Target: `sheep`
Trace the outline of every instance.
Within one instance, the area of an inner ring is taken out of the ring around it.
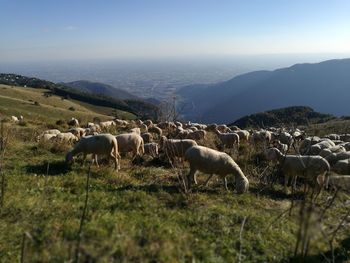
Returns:
[[[73,133],[69,132],[66,132],[68,133],[61,133],[57,134],[55,138],[56,140],[56,141],[69,143],[73,143],[78,141],[77,135],[76,137]]]
[[[141,131],[140,128],[134,128],[130,129],[130,131],[131,133],[135,133],[139,135],[141,135]]]
[[[157,143],[147,143],[145,144],[144,145],[144,153],[147,155],[149,155],[153,157],[153,158],[158,156],[159,152],[159,148]]]
[[[79,126],[79,122],[76,118],[72,117],[70,121],[67,122],[69,126]]]
[[[275,148],[279,149],[283,154],[286,154],[288,152],[289,148],[290,147],[286,144],[282,143],[278,140],[275,140],[273,144]]]
[[[56,135],[60,133],[62,133],[57,129],[49,129],[51,130],[47,130],[42,133],[42,135],[45,134],[56,134]]]
[[[281,132],[278,136],[280,142],[289,146],[291,146],[292,145],[294,141],[293,136],[286,132]]]
[[[19,122],[19,119],[15,116],[11,116],[11,121],[15,123]]]
[[[162,136],[162,129],[161,129],[158,127],[154,125],[148,127],[148,132],[157,134],[159,137]]]
[[[226,190],[228,190],[227,183],[226,175],[232,174],[235,176],[236,190],[239,195],[247,191],[249,187],[249,182],[240,168],[228,154],[221,152],[202,146],[193,146],[187,150],[185,154],[185,158],[190,164],[190,171],[187,177],[187,185],[189,190],[193,183],[197,184],[195,175],[197,171],[199,171],[210,175],[206,183],[206,185],[211,177],[215,174],[219,175],[224,181]]]
[[[328,139],[325,139],[313,145],[309,148],[308,154],[313,155],[318,155],[321,151],[322,150],[326,148],[330,148],[335,146],[334,142]]]
[[[100,122],[100,124],[99,124],[102,130],[103,129],[107,129],[113,126],[116,126],[116,123],[113,121],[103,121],[105,122]]]
[[[176,158],[180,158],[180,162],[185,155],[185,153],[190,147],[195,146],[197,145],[196,141],[189,139],[180,140],[178,139],[168,139],[164,136],[162,136],[160,140],[160,147],[164,152],[169,159],[170,163],[173,164]]]
[[[204,130],[199,130],[191,132],[186,135],[186,139],[200,140],[204,140],[206,136],[206,131]]]
[[[85,160],[87,154],[93,154],[93,159],[98,167],[97,155],[105,155],[114,160],[115,166],[115,170],[120,169],[120,156],[118,150],[118,143],[116,139],[113,135],[109,134],[99,134],[99,135],[83,137],[75,146],[72,150],[67,153],[66,158],[66,162],[72,162],[74,156],[80,153],[83,153],[83,160]]]
[[[144,124],[148,126],[148,127],[153,125],[153,124],[152,120],[146,120],[142,123]]]
[[[268,131],[264,130],[260,131],[256,131],[252,134],[251,139],[251,143],[256,144],[254,145],[261,144],[268,145],[268,143],[270,143],[272,135],[272,133]]]
[[[244,141],[248,142],[249,140],[250,135],[249,131],[245,130],[239,130],[235,131],[236,135],[237,133],[240,139],[240,141]]]
[[[320,156],[313,156],[291,155],[284,155],[276,148],[271,148],[265,151],[266,158],[271,161],[278,161],[284,174],[284,189],[287,194],[287,184],[290,177],[294,183],[293,188],[294,190],[295,186],[297,176],[304,178],[313,183],[318,185],[319,189],[318,194],[324,186],[329,174],[330,168],[328,161]]]
[[[333,154],[328,155],[325,159],[332,165],[336,163],[338,161],[348,159],[350,158],[350,151],[346,151],[348,152],[331,153]]]
[[[236,146],[237,144],[237,149],[239,149],[240,138],[238,134],[236,133],[222,133],[218,130],[215,130],[215,132],[220,140],[222,144],[223,147],[233,148],[235,144]]]
[[[143,139],[145,144],[147,143],[151,143],[153,140],[153,135],[150,133],[142,133],[141,136]]]
[[[343,159],[345,160],[340,160],[335,163],[332,167],[332,171],[333,171],[338,174],[342,175],[346,175],[350,174],[350,159]]]
[[[68,130],[70,132],[76,136],[80,139],[81,137],[85,136],[86,130],[83,128],[75,127],[77,128],[72,128]]]
[[[134,132],[130,133],[122,134],[116,136],[117,142],[118,142],[119,150],[122,153],[132,152],[133,154],[133,159],[137,158],[135,157],[144,154],[144,142],[141,136]]]
[[[218,125],[216,128],[216,130],[220,130],[218,131],[225,133],[231,131],[225,124],[221,124],[223,125]]]
[[[319,155],[324,158],[325,158],[333,153],[337,153],[344,152],[346,151],[344,147],[342,146],[337,145],[337,146],[332,147],[323,149],[318,155]]]
[[[53,139],[58,135],[54,134],[43,134],[39,136],[38,135],[37,141],[43,142],[47,142],[55,140]]]

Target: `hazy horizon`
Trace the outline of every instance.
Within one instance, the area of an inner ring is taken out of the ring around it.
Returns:
[[[161,0],[149,1],[130,0],[126,1],[72,1],[64,0],[57,2],[39,0],[34,2],[24,1],[4,0],[1,5],[0,16],[0,23],[4,25],[0,29],[2,40],[0,44],[0,57],[2,62],[13,62],[26,61],[30,62],[93,59],[168,59],[185,58],[193,56],[234,56],[278,54],[350,53],[350,18],[350,2],[345,0],[276,1],[272,0],[261,1],[257,0],[247,1],[222,1],[218,2],[210,0],[192,1],[165,1]]]

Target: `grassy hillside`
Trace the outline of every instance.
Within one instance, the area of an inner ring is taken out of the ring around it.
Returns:
[[[129,156],[123,157],[120,171],[116,173],[111,166],[92,167],[89,188],[88,208],[81,235],[80,262],[238,262],[240,257],[242,262],[298,262],[300,258],[293,256],[299,228],[301,195],[300,191],[292,198],[281,191],[282,187],[277,182],[272,188],[262,184],[262,174],[273,175],[275,170],[271,167],[265,170],[268,164],[260,158],[258,152],[243,144],[240,149],[240,154],[229,152],[243,169],[250,182],[250,192],[239,196],[233,191],[232,178],[229,178],[229,192],[225,191],[221,181],[213,179],[207,187],[201,186],[189,193],[184,192],[177,176],[188,173],[187,163],[171,169],[166,163],[145,158],[141,164],[132,164]],[[28,116],[40,115],[41,124],[34,122],[24,126],[4,122],[4,137],[9,137],[4,155],[0,154],[0,160],[3,168],[0,183],[3,195],[0,204],[0,262],[19,262],[22,254],[27,262],[62,262],[74,259],[80,222],[83,211],[88,164],[82,167],[79,161],[70,167],[63,162],[64,156],[70,147],[53,144],[38,144],[35,140],[35,135],[43,126],[62,114],[70,114],[69,110],[46,106],[36,111],[40,107],[21,104],[19,100],[12,99],[6,106],[0,105],[0,109],[7,108],[5,113],[17,111],[17,106],[26,108]],[[346,193],[339,193],[334,203],[326,212],[322,220],[323,230],[328,233],[332,232],[349,208],[343,204],[349,199]],[[331,258],[328,240],[316,231],[311,237],[307,262],[323,262],[325,257]],[[341,227],[334,242],[335,254],[339,262],[348,259],[350,228]],[[332,197],[332,193],[325,192],[321,196],[317,206],[324,207]],[[217,138],[210,132],[206,141],[199,144],[215,147]],[[97,115],[81,106],[75,113],[88,117]],[[207,177],[199,173],[198,179],[201,185]],[[294,208],[288,213],[293,200]]]
[[[17,116],[22,115],[30,119],[37,118],[46,121],[48,117],[52,120],[64,119],[66,120],[75,117],[84,120],[92,120],[95,116],[104,119],[112,117],[107,115],[112,113],[126,119],[135,118],[135,115],[126,112],[105,107],[100,107],[70,99],[67,100],[55,95],[45,96],[45,94],[48,94],[48,90],[44,89],[25,88],[21,87],[2,85],[0,83],[0,113],[10,116],[13,115]],[[34,105],[36,101],[39,105]]]
[[[128,112],[141,118],[146,118],[157,119],[158,110],[157,106],[142,100],[133,99],[123,100],[117,97],[110,97],[97,93],[87,93],[74,89],[68,87],[61,84],[57,84],[49,81],[13,74],[0,74],[0,84],[12,86],[18,86],[26,88],[29,87],[37,89],[47,89],[47,95],[55,95],[63,98],[70,99],[85,103],[99,107],[109,108],[118,110]],[[116,111],[112,110],[108,114],[110,115]]]

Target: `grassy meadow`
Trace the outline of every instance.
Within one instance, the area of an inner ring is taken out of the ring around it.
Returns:
[[[132,163],[129,156],[123,157],[120,172],[114,172],[112,165],[104,165],[99,168],[91,167],[87,208],[80,237],[78,262],[291,262],[332,262],[332,246],[335,262],[342,262],[350,259],[350,235],[349,218],[345,217],[349,209],[349,195],[339,191],[333,201],[334,192],[323,192],[316,203],[312,204],[307,254],[303,255],[295,251],[301,224],[300,220],[307,211],[303,208],[302,186],[295,195],[286,195],[278,181],[272,186],[265,183],[278,170],[260,157],[259,150],[243,144],[238,152],[229,151],[251,182],[248,194],[236,195],[230,177],[229,192],[225,190],[222,182],[214,178],[207,187],[201,185],[208,176],[198,174],[199,186],[189,192],[184,191],[180,178],[188,172],[188,164],[179,164],[174,168],[159,160],[152,160],[148,157],[137,163]],[[35,139],[40,132],[51,127],[65,129],[56,124],[56,120],[77,117],[85,122],[94,118],[109,119],[106,115],[73,101],[42,97],[42,91],[29,90],[22,94],[14,88],[0,86],[0,112],[2,116],[23,115],[25,119],[24,126],[4,121],[2,132],[7,141],[6,146],[1,155],[0,258],[1,262],[75,262],[77,253],[78,235],[86,197],[86,182],[89,169],[88,161],[82,167],[78,161],[70,167],[64,163],[64,156],[71,146],[37,143]],[[216,136],[210,133],[207,141],[199,143],[216,148]],[[39,101],[39,106],[32,105],[28,100]],[[75,112],[69,111],[68,107],[75,107]]]

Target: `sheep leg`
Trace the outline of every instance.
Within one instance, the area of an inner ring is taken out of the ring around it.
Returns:
[[[187,177],[187,186],[189,190],[194,182],[195,184],[195,177],[196,169],[195,169],[191,167],[190,170],[190,171]]]
[[[227,183],[227,179],[228,178],[224,177],[224,182],[226,191],[229,191]]]
[[[93,157],[93,162],[95,162],[97,167],[99,167],[98,161],[98,157],[97,154],[94,154]]]
[[[118,157],[116,156],[111,152],[110,157],[114,162],[115,164],[115,168],[113,169],[118,170]]]
[[[207,187],[209,182],[213,175],[214,174],[210,174],[210,175],[206,181],[205,180],[204,186]]]

